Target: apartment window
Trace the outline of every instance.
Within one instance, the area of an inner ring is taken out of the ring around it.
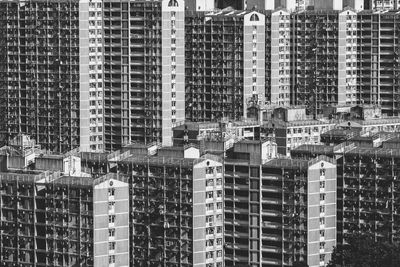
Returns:
[[[325,254],[321,254],[320,257],[320,261],[322,261],[320,262],[325,261]]]
[[[109,258],[109,264],[114,264],[115,262],[115,255],[110,255]]]
[[[210,191],[206,192],[206,198],[208,199],[213,198],[213,191]]]
[[[109,242],[109,250],[115,250],[115,242]]]
[[[217,190],[217,198],[218,198],[222,197],[222,190]]]
[[[320,246],[319,244],[320,248],[320,249],[324,249],[325,245],[325,242],[320,242]]]
[[[217,246],[222,245],[222,238],[218,238],[216,242]]]
[[[109,188],[108,191],[109,196],[114,196],[115,194],[115,189],[113,188]]]
[[[222,250],[218,250],[217,253],[217,257],[222,257]]]
[[[115,202],[109,202],[108,204],[109,210],[110,210],[114,209],[115,205]]]
[[[210,239],[206,240],[206,246],[214,246],[214,240],[213,239]]]
[[[325,199],[325,194],[320,194],[320,201],[324,201]]]
[[[109,223],[114,223],[115,221],[115,215],[109,215]]]
[[[213,211],[214,209],[214,203],[209,203],[207,204],[206,205],[206,210],[209,211]]]
[[[320,189],[324,189],[325,187],[325,181],[320,181]]]
[[[219,226],[217,228],[217,233],[222,233],[222,228],[223,227]]]
[[[213,215],[209,216],[206,216],[206,223],[212,223],[213,221]]]
[[[109,237],[114,237],[115,235],[115,229],[109,229]]]
[[[208,179],[206,182],[206,186],[214,186],[214,180],[212,179]]]
[[[206,252],[206,259],[212,259],[213,257],[213,253],[211,250],[210,252]]]
[[[320,213],[324,213],[325,211],[325,206],[320,206]]]
[[[325,224],[325,217],[324,219],[323,217],[319,219],[321,225],[324,224]]]
[[[206,229],[206,233],[207,235],[214,234],[214,228],[213,227],[209,227],[207,228]]]
[[[222,179],[221,178],[217,178],[216,181],[216,185],[219,186],[217,185],[222,185]],[[217,193],[218,195],[218,190]],[[221,194],[222,196],[222,191]]]
[[[222,202],[217,202],[217,210],[218,210],[222,209]]]
[[[323,237],[325,236],[325,230],[320,230],[320,236]]]

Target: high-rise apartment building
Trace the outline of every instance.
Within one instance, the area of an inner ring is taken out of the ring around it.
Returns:
[[[265,61],[266,65],[265,70],[265,82],[266,104],[273,106],[290,106],[291,64],[291,50],[290,46],[291,38],[291,26],[290,13],[284,10],[274,10],[276,11],[265,12],[265,36]]]
[[[89,146],[90,129],[89,124],[89,53],[88,49],[89,37],[88,27],[90,22],[88,1],[78,1],[1,1],[0,6],[0,29],[2,37],[0,42],[0,112],[1,116],[0,126],[1,142],[5,143],[18,133],[29,133],[44,148],[55,151],[67,151],[76,147],[81,144],[85,147]],[[101,12],[90,11],[101,17]]]
[[[371,233],[376,239],[390,242],[399,240],[400,204],[398,200],[400,184],[398,177],[398,173],[399,155],[398,151],[399,145],[399,140],[396,136],[393,140],[389,140],[378,146],[366,145],[355,146],[354,144],[333,146],[313,145],[301,146],[292,151],[292,158],[308,158],[323,154],[327,156],[337,158],[337,216],[338,220],[337,229],[337,242],[340,244],[344,243],[351,234],[359,231]]]
[[[214,266],[223,267],[223,178],[222,161],[218,158],[210,156],[203,158],[198,158],[198,149],[192,147],[186,148],[171,147],[160,149],[156,156],[136,155],[117,162],[120,176],[126,177],[132,181],[132,203],[131,224],[132,266]]]
[[[172,127],[176,122],[184,120],[184,2],[180,0],[165,0],[161,1],[124,1],[120,2],[104,1],[103,17],[104,23],[104,77],[105,127],[105,142],[107,150],[114,150],[120,148],[122,144],[128,144],[134,141],[146,143],[160,142],[164,145],[172,145]]]
[[[267,155],[263,154],[261,141],[244,141],[234,145],[233,154],[225,159],[225,245],[225,266],[291,266],[296,262],[304,262],[311,266],[326,266],[336,242],[336,165],[334,161],[325,157],[321,157],[311,160],[274,159],[265,161]]]
[[[333,104],[355,104],[357,101],[356,81],[357,75],[357,17],[356,13],[350,10],[342,11],[310,11],[293,13],[292,28],[293,63],[292,84],[293,88],[292,95],[292,103],[299,105],[306,105],[308,109],[308,114],[322,114],[322,105]]]
[[[115,150],[134,141],[149,143],[155,141],[167,145],[172,144],[172,125],[184,119],[184,2],[180,0],[118,2],[97,0],[91,1],[81,0],[49,2],[37,1],[3,1],[1,5],[0,28],[2,32],[0,77],[1,86],[0,107],[2,115],[0,126],[1,141],[6,142],[19,132],[28,133],[44,148],[55,151],[64,152],[80,146],[83,150]]]
[[[0,235],[0,259],[3,266],[11,266],[15,264],[27,266],[165,266],[223,266],[224,229],[223,224],[223,161],[218,157],[211,155],[200,156],[198,148],[192,145],[159,148],[155,146],[135,144],[110,154],[72,151],[63,155],[46,153],[26,136],[18,136],[11,145],[0,148],[0,213],[2,228]]]
[[[129,266],[129,202],[129,189],[127,181],[111,174],[97,179],[89,177],[72,177],[58,173],[54,173],[34,171],[19,171],[1,170],[0,177],[1,220],[2,228],[0,246],[2,251],[0,260],[3,266],[118,266]],[[3,157],[6,161],[11,159]]]
[[[382,113],[389,115],[399,115],[400,87],[400,50],[399,46],[400,34],[400,15],[395,11],[379,12],[381,11],[362,11],[357,14],[358,30],[358,72],[357,91],[360,93],[359,100],[362,103],[380,105],[382,108]]]
[[[215,121],[223,119],[234,120],[239,120],[243,118],[260,118],[260,107],[265,102],[265,15],[255,11],[247,11],[223,10],[210,13],[200,12],[187,12],[185,29],[186,33],[185,58],[186,114],[186,119],[193,121]]]

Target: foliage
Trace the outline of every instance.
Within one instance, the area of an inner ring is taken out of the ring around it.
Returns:
[[[327,266],[328,267],[396,267],[400,266],[400,243],[391,243],[383,241],[376,241],[371,235],[365,234],[352,234],[347,240],[348,244],[340,245],[334,248],[331,260]]]

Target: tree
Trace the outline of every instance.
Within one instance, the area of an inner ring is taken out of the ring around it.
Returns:
[[[348,239],[348,244],[340,245],[334,248],[331,259],[327,267],[377,267],[375,266],[384,267],[396,267],[400,266],[400,243],[392,243],[380,241],[376,241],[371,235],[358,233],[351,235]]]

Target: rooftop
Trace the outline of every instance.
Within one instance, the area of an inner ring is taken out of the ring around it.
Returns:
[[[363,147],[355,147],[354,149],[350,150],[345,154],[348,155],[358,155],[367,156],[386,157],[393,157],[400,158],[400,150],[398,149],[381,148],[377,147],[371,147],[367,148]]]
[[[321,138],[322,136],[339,137],[345,137],[349,138],[355,136],[355,135],[359,135],[360,131],[359,129],[352,128],[350,129],[332,129],[326,132],[321,134]]]
[[[318,145],[308,144],[304,144],[306,145],[301,145],[296,148],[292,149],[292,151],[301,152],[306,152],[320,154],[330,155],[334,153],[334,146]]]
[[[322,125],[333,125],[334,123],[328,121],[314,120],[307,120],[291,121],[287,122],[280,120],[272,120],[262,125],[265,127],[271,127],[273,123],[275,127],[292,127],[303,126]]]
[[[263,166],[268,167],[276,168],[295,169],[308,169],[309,163],[309,161],[307,160],[295,159],[273,159],[263,164]]]

